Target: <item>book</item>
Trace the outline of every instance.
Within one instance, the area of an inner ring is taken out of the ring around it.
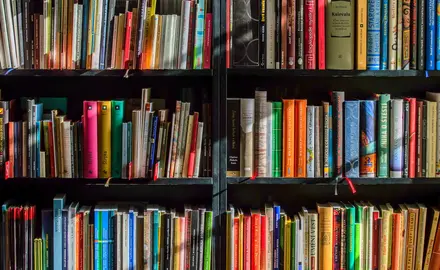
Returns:
[[[107,178],[111,176],[111,167],[112,169],[111,160],[111,139],[112,105],[111,101],[99,101],[98,104],[98,154],[99,152],[98,161],[98,167],[99,171],[98,176],[101,178]]]
[[[426,67],[425,65],[426,70],[435,70],[435,64],[436,38],[436,30],[435,32],[436,26],[436,2],[432,0],[426,1],[426,59]]]
[[[228,99],[228,119],[232,119],[228,127],[228,147],[227,151],[228,155],[228,161],[227,176],[240,176],[240,135],[239,131],[241,130],[240,125],[241,112],[240,109],[240,99]]]
[[[381,30],[381,1],[368,1],[367,4],[368,11],[367,22],[367,40],[366,44],[367,46],[366,51],[367,49],[366,60],[366,68],[370,70],[380,70],[380,52],[381,44],[380,46]]]
[[[295,110],[296,112],[295,105],[296,105],[295,100],[283,100],[283,118],[282,116],[283,122],[283,143],[282,147],[283,151],[283,155],[282,162],[283,160],[282,169],[282,173],[283,177],[293,177],[298,174],[295,168],[295,160],[294,153],[296,153],[294,149],[295,141],[295,131],[294,127],[295,119]]]
[[[343,110],[343,103],[345,99],[345,95],[344,92],[332,92],[332,108],[333,120],[332,129],[334,136],[333,159],[334,165],[333,165],[335,169],[334,176],[338,177],[342,176],[342,157],[343,159],[342,149],[344,141],[343,128],[344,111]]]
[[[267,113],[267,91],[255,91],[255,122],[254,139],[255,163],[256,175],[262,177],[268,176],[267,165],[267,139],[266,141],[267,133],[267,121],[266,117]]]
[[[311,178],[315,177],[315,146],[314,142],[315,136],[315,107],[313,106],[307,106],[307,178]]]
[[[255,120],[254,110],[255,102],[253,99],[241,99],[241,120],[240,124],[241,128],[240,143],[240,156],[241,176],[250,177],[254,176],[254,157],[253,159],[254,151],[253,128]]]
[[[361,137],[360,146],[360,177],[375,177],[376,161],[376,132],[375,134],[376,126],[376,101],[360,101],[360,139]]]
[[[390,101],[390,177],[394,178],[398,177],[402,177],[403,169],[403,143],[401,139],[401,135],[403,132],[403,100],[399,99],[394,99]]]

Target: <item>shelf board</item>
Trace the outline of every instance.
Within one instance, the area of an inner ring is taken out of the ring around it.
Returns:
[[[247,185],[335,185],[335,178],[260,178],[252,179],[243,177],[233,178],[231,177],[227,179],[228,184],[233,185],[238,185],[242,184]],[[352,183],[355,185],[393,185],[416,184],[440,184],[440,178],[351,178]],[[347,182],[344,180],[338,181],[338,185],[347,185]]]
[[[247,68],[233,68],[227,70],[227,74],[232,77],[243,76],[250,76],[273,77],[281,78],[298,77],[345,77],[349,78],[362,77],[419,77],[440,76],[440,72],[432,71],[427,72],[419,70],[376,70],[378,71],[370,70],[307,70],[269,69]]]
[[[5,69],[0,71],[0,76],[13,77],[79,77],[77,76],[86,77],[117,77],[121,78],[138,77],[210,77],[213,73],[211,69],[193,70],[124,70],[118,69],[110,70],[48,70],[40,69],[36,70],[28,69]]]
[[[179,186],[212,185],[213,182],[211,177],[204,177],[200,178],[160,178],[155,181],[151,179],[115,179],[102,179],[64,178],[13,178],[5,180],[1,180],[1,184],[6,185],[75,185],[98,186]]]

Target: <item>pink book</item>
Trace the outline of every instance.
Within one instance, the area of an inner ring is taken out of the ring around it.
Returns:
[[[84,140],[84,169],[83,173],[85,178],[98,178],[98,143],[97,120],[97,101],[84,101],[83,106],[84,122],[83,120]]]
[[[198,112],[194,112],[193,129],[191,144],[190,149],[190,153],[188,165],[188,178],[192,178],[194,174],[195,162],[196,150],[198,131],[198,122],[199,114]]]
[[[326,13],[325,5],[326,1],[324,0],[317,0],[318,2],[318,11],[317,9],[318,17],[318,25],[317,29],[318,35],[318,69],[323,70],[326,68],[325,61],[325,40],[326,36],[325,29],[325,11]]]

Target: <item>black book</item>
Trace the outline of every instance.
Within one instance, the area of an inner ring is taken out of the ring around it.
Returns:
[[[236,177],[240,176],[240,101],[239,97],[234,99],[228,99],[227,102],[227,157],[227,168],[226,177]]]
[[[191,242],[190,263],[190,270],[197,270],[198,262],[198,248],[199,228],[199,211],[197,210],[192,210],[191,215]]]
[[[426,155],[427,145],[427,101],[424,101],[423,104],[423,116],[422,135],[422,177],[426,177],[427,175]]]
[[[404,101],[404,140],[403,144],[404,148],[404,160],[403,173],[403,177],[406,178],[409,176],[409,120],[410,116],[409,114],[409,110],[410,104],[409,106],[409,101],[405,100]]]
[[[171,232],[172,234],[171,227],[171,215],[170,213],[166,213],[165,215],[164,213],[165,219],[165,237],[165,254],[164,252],[165,258],[165,262],[164,269],[167,270],[171,270],[173,266],[172,264],[171,266],[171,255],[172,257],[171,251],[171,247],[173,243],[171,241]]]
[[[281,0],[276,0],[275,13],[276,20],[275,25],[275,67],[276,69],[280,69],[281,65]]]
[[[206,209],[202,208],[200,208],[198,212],[199,212],[199,235],[198,254],[198,269],[203,269],[204,257],[204,240],[205,234],[204,236],[205,229],[204,231],[205,223],[205,217]]]
[[[31,28],[31,21],[30,0],[23,0],[23,13],[22,17],[23,21],[23,32],[24,38],[23,36],[24,54],[24,68],[28,69],[32,68],[32,46],[31,41],[33,37],[33,28]],[[22,0],[18,0],[19,3]]]
[[[297,38],[296,47],[296,69],[304,69],[304,0],[295,0],[297,1],[296,10],[296,19],[297,23],[296,28],[296,40]]]
[[[67,250],[68,230],[68,215],[69,215],[68,211],[68,207],[66,206],[62,211],[62,245],[63,243],[62,252],[62,262],[63,266],[62,270],[68,270],[68,255]]]
[[[419,1],[418,10],[418,14],[417,18],[418,20],[417,39],[418,44],[417,49],[418,47],[417,66],[418,70],[425,70],[425,13],[425,1]]]
[[[261,69],[262,68],[266,68],[266,43],[265,45],[266,37],[266,0],[260,0],[260,22],[259,20],[260,28],[259,49],[260,60],[259,60]]]

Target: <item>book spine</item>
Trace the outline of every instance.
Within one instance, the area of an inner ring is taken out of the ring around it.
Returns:
[[[261,237],[260,242],[260,260],[259,269],[266,269],[268,257],[267,254],[269,248],[267,238],[269,234],[267,225],[268,225],[267,217],[263,214],[261,217],[260,234]]]
[[[198,123],[199,118],[197,112],[194,113],[193,126],[192,136],[191,140],[190,153],[188,164],[188,177],[192,178],[194,175],[195,162],[197,147],[198,127],[199,121]],[[165,135],[164,135],[162,136],[167,136]],[[164,157],[161,158],[164,159]]]
[[[418,41],[418,1],[416,0],[411,0],[410,3],[410,56],[409,69],[417,69],[417,65]]]
[[[266,68],[266,30],[266,15],[267,17],[266,10],[266,0],[260,0],[260,6],[259,27],[259,31],[260,29],[259,38],[259,60],[260,68]]]
[[[203,257],[204,258],[203,265],[203,270],[211,270],[211,254],[212,232],[213,216],[213,212],[211,211],[206,211],[205,216],[204,237],[204,250],[202,258]]]
[[[63,230],[62,213],[64,206],[64,198],[55,198],[53,201],[53,252],[54,250],[53,259],[53,267],[57,269],[62,269],[63,263],[62,254],[63,246],[63,242],[62,238]]]
[[[281,0],[281,34],[280,32],[281,37],[280,41],[281,41],[280,45],[281,49],[281,53],[280,66],[281,69],[286,69],[287,67],[287,62],[286,64],[287,56],[287,34],[288,36],[287,27],[287,1],[289,0]]]
[[[315,131],[314,126],[315,114],[315,110],[314,106],[307,106],[307,178],[311,178],[315,177],[315,156],[314,139],[315,135],[314,134]]]
[[[102,270],[107,270],[111,269],[109,268],[110,260],[113,258],[110,258],[109,249],[109,239],[110,241],[109,232],[109,210],[103,210],[101,213],[101,237],[102,245],[101,243],[102,251]]]
[[[334,146],[333,139],[334,135],[333,120],[333,106],[331,105],[329,105],[329,150],[328,158],[329,162],[329,177],[333,177],[334,173],[334,168],[335,170],[334,163]]]
[[[345,99],[345,95],[344,92],[332,92],[333,127],[334,141],[333,154],[334,158],[333,159],[334,164],[335,172],[334,176],[338,177],[342,177],[343,163],[343,146],[344,141],[343,136],[344,138],[343,128],[344,128],[343,124],[344,114],[343,107],[343,103]]]
[[[402,44],[403,42],[402,63],[402,70],[409,70],[410,68],[410,60],[411,54],[410,56],[411,42],[411,31],[410,27],[412,19],[410,14],[411,10],[411,0],[403,0],[403,6],[402,4],[403,9],[402,14],[403,12],[403,34],[402,39],[403,37]]]
[[[340,260],[340,256],[341,248],[340,250],[341,240],[341,209],[337,207],[333,209],[333,244],[334,242],[333,249],[333,269],[340,269],[341,262]]]
[[[346,270],[347,268],[347,261],[346,257],[347,253],[347,224],[346,209],[341,207],[340,212],[340,224],[341,222],[340,229],[340,269],[342,270]]]
[[[124,101],[117,101],[112,101],[111,124],[111,167],[112,171],[111,173],[112,177],[119,178],[121,177],[122,167],[122,129],[124,110]]]
[[[403,13],[402,15],[403,7],[403,0],[397,0],[397,41],[396,46],[397,44],[396,51],[396,70],[401,70],[402,68],[403,38],[402,39],[403,33]]]
[[[206,32],[204,37],[203,54],[203,68],[206,69],[210,69],[211,67],[211,58],[212,38],[212,32],[213,14],[211,13],[207,13],[205,17],[205,30]]]
[[[368,25],[367,34],[367,45],[366,68],[369,70],[380,70],[380,50],[381,28],[381,1],[368,0],[368,6],[367,27]]]
[[[253,159],[254,152],[254,148],[253,129],[255,120],[255,113],[254,109],[255,107],[255,103],[254,99],[241,99],[241,115],[241,119],[240,124],[241,128],[240,143],[240,161],[241,171],[240,175],[246,177],[252,177],[254,173],[254,157]]]
[[[323,177],[323,166],[322,159],[323,153],[322,149],[323,135],[323,128],[322,124],[323,114],[322,106],[315,106],[315,117],[314,124],[315,124],[314,128],[315,138],[314,136],[315,162],[315,177]]]
[[[376,101],[362,101],[360,105],[361,114],[360,117],[360,130],[362,139],[360,143],[360,177],[375,177],[376,169],[376,148],[375,150],[376,142]]]
[[[345,176],[350,177],[359,177],[359,167],[355,164],[359,164],[359,133],[360,105],[359,101],[345,101],[344,106],[345,106],[344,111],[345,117],[344,121],[345,125],[345,143],[346,141],[345,150],[345,167],[344,165],[345,172]]]
[[[360,0],[356,2],[357,24],[357,40],[356,38],[357,57],[356,68],[359,70],[365,70],[367,63],[367,28],[366,30],[367,23],[367,0]]]
[[[305,3],[303,2],[306,0],[297,0],[296,5],[296,18],[297,22],[296,33],[296,69],[304,69],[304,28],[305,30],[304,23],[304,18],[305,20],[304,12],[305,6],[304,8]]]
[[[417,132],[417,108],[416,99],[414,98],[410,98],[409,101],[409,177],[412,178],[416,177],[417,157],[417,145],[416,143],[418,135]]]
[[[297,160],[296,164],[294,168],[296,172],[295,172],[297,177],[307,177],[307,153],[306,155],[307,149],[307,100],[295,100],[295,144],[294,152],[297,156]]]
[[[98,176],[101,178],[107,178],[111,176],[111,122],[112,115],[111,114],[111,108],[112,106],[111,101],[99,101],[98,104],[98,147],[99,151],[98,158],[98,165],[99,171]]]
[[[102,239],[102,212],[104,211],[96,211],[95,209],[94,214],[94,261],[93,265],[95,270],[102,270],[102,244],[103,246]]]
[[[228,138],[227,142],[228,146],[227,153],[228,153],[227,166],[227,171],[226,175],[230,177],[236,177],[240,176],[240,99],[229,99],[227,107],[228,108],[227,117],[230,121],[227,129],[228,131]]]
[[[273,134],[273,106],[272,102],[266,102],[266,121],[267,127],[266,132],[267,130],[266,143],[266,153],[267,167],[266,172],[267,170],[266,176],[271,177],[273,176],[273,161],[272,157],[273,151],[273,141],[274,143]]]
[[[426,5],[427,18],[426,23],[427,23],[426,28],[427,28],[426,33],[426,70],[435,70],[436,66],[435,64],[436,58],[435,54],[436,48],[436,0],[427,0]]]
[[[85,155],[84,162],[84,168],[83,173],[85,178],[98,178],[98,141],[98,133],[97,131],[98,127],[97,106],[98,106],[97,102],[91,101],[84,101],[84,105],[83,112],[85,117],[84,118],[83,128],[84,130],[84,147]]]
[[[436,239],[437,226],[439,218],[439,212],[438,210],[434,210],[432,218],[431,228],[428,240],[426,247],[426,253],[425,258],[424,265],[423,269],[429,269],[430,264],[433,250],[434,246],[434,242]]]
[[[319,252],[320,258],[319,265],[319,269],[325,270],[329,270],[333,269],[333,251],[334,247],[332,243],[333,243],[333,235],[334,231],[333,224],[334,219],[333,218],[333,211],[332,207],[327,207],[319,208],[318,206],[318,214],[319,212],[318,219],[319,217],[318,225],[319,239],[323,239],[323,237],[328,237],[328,241],[319,241]]]
[[[195,26],[194,47],[194,54],[193,69],[201,69],[203,65],[203,46],[204,32],[205,10],[205,0],[199,0],[197,3],[197,7],[196,22]]]
[[[279,206],[275,206],[273,210],[274,214],[273,227],[273,269],[276,270],[280,270],[280,208]]]
[[[388,68],[388,42],[389,36],[388,38],[389,26],[389,0],[382,0],[381,12],[382,16],[381,25],[381,54],[380,69],[383,70],[387,70]]]
[[[69,223],[68,220],[68,211],[67,209],[63,209],[62,214],[62,266],[61,270],[67,270],[69,269],[68,265],[69,261],[69,254],[68,237],[69,239],[68,230]],[[94,269],[100,270],[100,268],[98,267]]]
[[[251,263],[250,268],[253,270],[259,270],[260,268],[261,245],[260,241],[261,239],[261,215],[259,214],[252,214],[251,218],[252,222],[251,235],[250,240],[251,238]]]
[[[427,177],[427,134],[428,124],[427,119],[428,111],[427,104],[425,101],[423,104],[423,115],[422,134],[422,177]]]
[[[436,64],[435,68],[436,70],[440,70],[440,28],[440,15],[436,10],[435,15],[435,26],[436,32],[435,34],[436,38],[435,42],[436,46],[435,51],[436,56],[435,58]],[[437,11],[440,7],[440,1],[436,1],[436,9]]]
[[[330,133],[329,127],[330,128],[329,124],[331,120],[329,116],[329,104],[325,102],[324,104],[323,102],[323,134],[323,148],[324,146],[323,155],[323,171],[325,179],[330,177],[329,151],[329,147],[330,143],[329,137]]]
[[[149,177],[153,177],[154,175],[154,166],[156,158],[156,152],[158,143],[157,139],[158,139],[159,120],[158,116],[153,116],[152,126],[151,139],[151,145],[149,163]]]
[[[437,129],[438,127],[437,122],[438,112],[437,107],[438,103],[436,102],[431,102],[431,117],[429,122],[430,128],[431,133],[428,133],[429,138],[428,144],[430,149],[431,150],[427,152],[430,153],[429,160],[429,177],[436,177],[436,170],[437,160],[436,156],[437,152]]]
[[[403,163],[403,142],[401,138],[403,131],[403,100],[391,100],[390,105],[390,177],[394,178],[398,177],[398,178],[402,177]]]
[[[403,131],[403,159],[403,177],[407,178],[408,177],[409,169],[409,119],[409,101],[405,100],[404,101],[404,117],[403,122],[404,126]]]
[[[417,124],[416,130],[417,128],[416,135],[416,165],[416,171],[415,173],[416,177],[422,177],[422,157],[423,153],[422,152],[422,146],[423,126],[423,101],[417,101],[416,106],[417,104],[416,111],[416,115],[417,119],[416,120]]]
[[[391,70],[396,70],[397,68],[397,48],[398,30],[397,32],[398,21],[397,17],[398,13],[398,0],[389,0],[389,29],[388,33],[389,37],[388,44],[388,52],[389,56],[388,63],[388,69]]]
[[[283,177],[294,177],[296,174],[294,163],[294,134],[295,130],[294,128],[295,106],[295,100],[283,100],[283,114],[284,114],[282,118],[283,122],[283,145],[282,172]],[[274,120],[278,123],[281,119],[281,115],[279,115],[279,120]],[[274,117],[278,118],[278,114]],[[278,137],[276,133],[274,137]],[[274,106],[278,108],[278,105]],[[276,140],[274,143],[277,144]],[[281,111],[281,108],[278,109]],[[278,113],[281,114],[281,112]],[[281,162],[281,160],[278,161]]]
[[[305,0],[304,5],[304,30],[305,34],[304,39],[304,45],[305,69],[316,69],[316,0]]]
[[[281,0],[275,0],[275,68],[280,70],[281,66],[281,23],[282,9],[281,5],[282,5]]]
[[[255,121],[254,140],[255,144],[254,148],[255,154],[255,163],[256,175],[260,177],[268,176],[267,167],[267,130],[267,122],[266,118],[267,112],[267,91],[255,91]]]
[[[276,29],[275,2],[277,0],[266,0],[266,40],[265,38],[266,44],[266,68],[269,69],[275,69],[275,27]]]
[[[273,139],[272,148],[273,148],[272,153],[272,162],[273,172],[272,177],[281,177],[283,172],[282,164],[283,158],[282,160],[283,147],[282,143],[283,125],[283,119],[282,115],[283,111],[282,104],[281,102],[272,102],[273,112],[272,118],[273,126],[273,130],[268,132],[272,132]]]
[[[389,169],[389,110],[390,94],[381,94],[379,97],[379,102],[378,106],[379,106],[378,112],[379,116],[378,119],[379,123],[378,123],[379,134],[378,155],[378,168],[377,177],[388,177]]]
[[[417,36],[417,46],[418,50],[417,59],[417,69],[421,70],[425,70],[425,60],[426,62],[425,55],[426,54],[425,47],[425,39],[426,35],[425,30],[425,24],[428,22],[425,22],[426,18],[426,5],[425,1],[419,1],[418,4],[417,15],[418,13]]]
[[[290,69],[295,69],[296,52],[295,48],[296,42],[296,12],[295,14],[296,8],[296,0],[287,0],[287,21],[288,19],[287,26],[287,43],[288,41],[287,48],[287,68]],[[261,0],[264,1],[266,0]]]

